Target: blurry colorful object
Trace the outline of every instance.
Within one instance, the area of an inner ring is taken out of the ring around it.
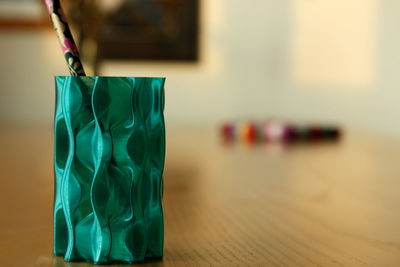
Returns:
[[[76,76],[86,76],[80,59],[78,50],[76,46],[68,24],[63,10],[59,0],[44,0],[56,32],[61,46],[62,51],[67,62],[71,75]]]
[[[284,143],[303,141],[307,142],[316,141],[320,141],[337,140],[341,135],[341,131],[339,127],[335,126],[314,124],[310,125],[295,124],[274,120],[269,120],[264,123],[256,123],[249,121],[226,122],[221,125],[221,133],[224,140],[232,142],[235,141],[240,141],[249,143],[262,142],[270,143],[279,142],[286,142]]]
[[[270,122],[265,123],[262,128],[264,140],[268,142],[284,141],[288,139],[287,133],[288,129],[289,126],[286,125],[282,123],[274,121],[270,121]]]
[[[221,132],[224,139],[226,141],[231,142],[229,141],[234,141],[235,137],[235,125],[232,123],[224,123],[221,127]]]
[[[164,103],[164,78],[103,77],[57,76],[56,81],[55,141],[54,169],[55,173],[54,224],[54,255],[64,257],[68,262],[81,260],[96,263],[124,262],[129,263],[162,257],[163,253],[164,229],[162,203],[162,179],[165,155],[165,130],[163,113]]]
[[[251,143],[255,141],[257,137],[256,134],[257,134],[256,130],[256,126],[254,123],[250,122],[245,122],[241,125],[240,130],[240,136],[242,141]]]

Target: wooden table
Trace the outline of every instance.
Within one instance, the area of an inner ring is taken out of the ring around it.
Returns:
[[[165,216],[165,255],[162,261],[150,263],[159,266],[190,266],[195,265],[240,266],[400,266],[400,140],[365,134],[349,134],[340,143],[288,146],[223,146],[217,136],[216,128],[180,128],[168,127],[164,202]],[[50,127],[33,128],[4,125],[0,130],[0,266],[90,266],[86,263],[65,263],[61,258],[52,257],[52,213],[53,179],[52,165],[53,137]]]

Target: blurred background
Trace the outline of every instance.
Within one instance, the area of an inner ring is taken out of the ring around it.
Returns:
[[[227,119],[249,118],[254,120],[272,117],[298,121],[313,121],[339,124],[348,127],[400,136],[399,114],[400,54],[399,16],[400,2],[392,0],[337,0],[333,1],[319,0],[255,0],[251,1],[227,0],[64,0],[64,4],[88,74],[124,76],[166,76],[166,119],[168,124],[216,124]],[[0,0],[0,122],[52,124],[54,103],[54,75],[65,75],[69,74],[54,31],[42,2],[34,0]]]

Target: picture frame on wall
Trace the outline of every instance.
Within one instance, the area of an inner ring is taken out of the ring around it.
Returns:
[[[50,27],[50,23],[43,2],[40,0],[0,0],[0,28],[27,28],[46,27]]]
[[[148,60],[179,61],[194,62],[198,60],[199,6],[199,0],[139,0],[135,1],[127,0],[121,2],[120,6],[109,12],[100,26],[97,37],[98,51],[98,60],[109,59]]]

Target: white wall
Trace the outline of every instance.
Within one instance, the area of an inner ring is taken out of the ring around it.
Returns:
[[[286,47],[288,32],[288,5],[287,1],[266,1],[262,0],[249,2],[234,0],[208,0],[202,1],[201,12],[202,16],[201,35],[201,60],[199,64],[182,64],[107,62],[102,66],[102,75],[113,75],[166,76],[167,105],[166,112],[167,117],[170,122],[210,122],[215,123],[225,119],[234,118],[264,118],[271,113],[274,100],[272,94],[275,90],[279,90],[284,86],[287,73]]]
[[[198,64],[179,63],[105,62],[100,71],[105,75],[155,76],[166,76],[166,118],[169,123],[215,123],[226,118],[260,118],[272,115],[291,119],[329,121],[376,131],[400,134],[400,107],[397,103],[400,98],[400,92],[397,88],[400,83],[400,52],[400,37],[398,33],[400,2],[393,0],[382,0],[378,11],[377,40],[377,65],[375,83],[359,88],[346,84],[332,86],[328,83],[317,87],[299,83],[293,79],[290,53],[293,40],[292,0],[254,0],[250,1],[234,0],[202,0],[202,10],[201,41],[202,45],[201,60]],[[55,35],[50,31],[14,32],[0,31],[0,56],[4,64],[0,64],[0,120],[36,121],[50,122],[52,118],[54,97],[53,75],[66,75],[67,71]]]
[[[63,57],[54,33],[50,31],[6,31],[2,30],[0,33],[0,56],[1,60],[0,69],[0,120],[23,122],[39,122],[50,123],[53,117],[54,93],[54,75],[68,75],[68,71],[64,62]]]

